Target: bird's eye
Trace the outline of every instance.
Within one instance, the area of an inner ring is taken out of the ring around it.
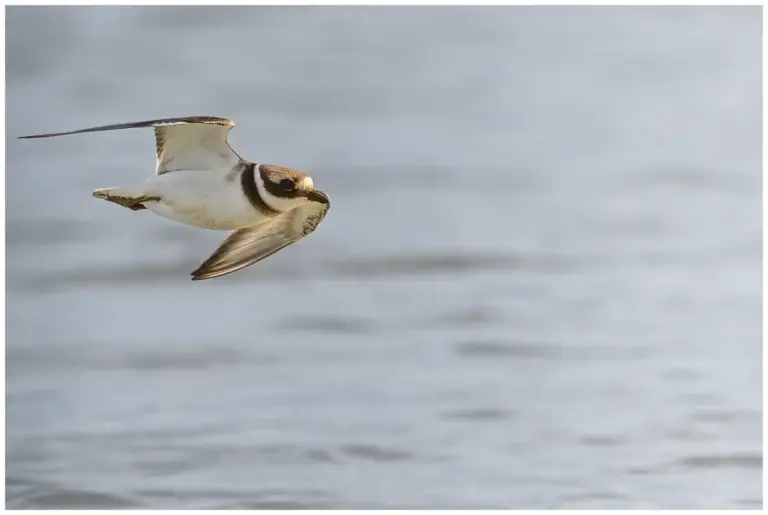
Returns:
[[[282,190],[286,192],[292,192],[295,188],[295,184],[293,183],[295,182],[290,179],[284,179],[279,182],[279,185]]]

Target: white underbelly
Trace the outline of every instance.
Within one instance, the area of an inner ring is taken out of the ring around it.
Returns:
[[[147,182],[147,189],[162,199],[143,203],[146,208],[160,216],[178,222],[197,227],[224,230],[234,230],[253,225],[261,220],[263,216],[247,199],[242,190],[239,174],[229,178],[227,174],[208,171],[176,171],[153,177]]]

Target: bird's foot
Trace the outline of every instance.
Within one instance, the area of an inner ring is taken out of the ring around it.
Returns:
[[[113,188],[96,189],[92,193],[94,197],[109,201],[130,209],[136,211],[146,209],[146,207],[142,203],[150,201],[161,201],[160,197],[154,196],[145,196],[131,197],[109,193]]]

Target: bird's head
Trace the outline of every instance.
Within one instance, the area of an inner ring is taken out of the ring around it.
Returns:
[[[302,205],[307,202],[316,202],[326,204],[330,203],[328,196],[323,192],[315,189],[312,178],[305,173],[292,169],[274,165],[262,164],[258,166],[257,184],[259,180],[263,186],[264,200],[269,206],[278,211],[284,212]]]

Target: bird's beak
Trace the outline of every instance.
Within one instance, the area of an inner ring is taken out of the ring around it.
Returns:
[[[306,198],[311,201],[320,203],[325,204],[330,204],[329,198],[324,192],[317,190],[311,190],[306,193]]]

